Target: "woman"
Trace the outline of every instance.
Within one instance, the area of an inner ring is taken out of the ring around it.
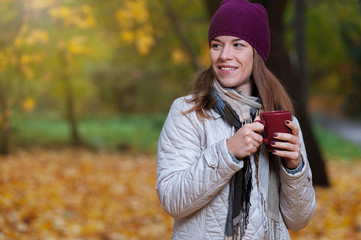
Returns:
[[[263,130],[263,125],[257,121],[260,111],[287,110],[293,112],[293,106],[285,90],[278,80],[265,66],[270,46],[270,37],[266,10],[261,5],[249,3],[245,0],[224,0],[212,19],[209,27],[208,38],[210,49],[211,67],[203,72],[196,78],[192,94],[174,101],[161,133],[159,141],[157,179],[156,189],[163,208],[175,218],[172,239],[290,239],[287,229],[298,230],[306,226],[311,219],[315,210],[315,196],[312,184],[312,177],[299,124],[296,118],[284,123],[292,130],[292,134],[276,133],[272,145],[279,150],[271,152],[266,151],[260,134]]]

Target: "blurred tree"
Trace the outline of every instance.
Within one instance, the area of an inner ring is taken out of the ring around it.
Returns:
[[[92,28],[96,25],[96,21],[92,13],[91,7],[87,5],[80,5],[71,6],[65,5],[56,5],[51,7],[48,11],[54,22],[60,25],[58,29],[62,36],[57,38],[57,46],[56,46],[61,69],[59,79],[63,83],[66,117],[70,127],[70,132],[71,142],[74,146],[83,144],[79,132],[76,114],[75,101],[75,93],[73,85],[74,78],[71,74],[70,66],[72,66],[75,56],[83,56],[89,54],[90,50],[85,44],[86,42],[86,37],[79,35],[79,31]]]
[[[359,106],[361,88],[359,78],[361,70],[359,59],[360,48],[361,22],[361,1],[331,1],[321,0],[319,1],[309,1],[307,28],[308,30],[309,51],[310,73],[312,80],[312,88],[313,92],[317,92],[316,96],[326,110],[347,115],[352,117],[361,116],[361,110]]]
[[[222,1],[222,0],[215,1],[211,0],[203,0],[204,3],[208,11],[209,17],[211,19],[219,7]]]
[[[361,104],[359,104],[361,101],[361,47],[361,43],[360,39],[361,33],[361,23],[357,27],[357,22],[353,21],[353,22],[344,23],[341,28],[342,30],[342,35],[348,51],[348,55],[350,56],[349,75],[350,81],[351,79],[349,86],[346,86],[347,94],[344,105],[345,113],[351,116],[358,116],[361,120]],[[361,11],[361,3],[358,10]]]
[[[103,17],[98,17],[100,28],[106,30],[105,35],[110,36],[106,41],[112,49],[114,54],[106,61],[94,68],[91,75],[93,82],[97,84],[101,99],[109,106],[114,106],[121,112],[137,111],[142,112],[162,112],[168,110],[170,104],[175,96],[184,95],[184,91],[188,86],[189,80],[196,70],[205,65],[203,53],[208,51],[205,42],[200,41],[200,33],[204,33],[207,18],[200,2],[196,1],[191,3],[180,0],[173,1],[171,6],[165,5],[163,1],[140,0],[135,1],[125,0],[120,5],[119,1],[109,1],[100,8],[97,8],[97,16],[102,16],[106,15],[115,17],[117,25]],[[176,17],[175,22],[170,20],[172,16]],[[97,1],[90,1],[94,7]]]
[[[1,0],[0,3],[0,60],[0,111],[1,115],[0,124],[1,129],[0,130],[0,154],[4,155],[9,153],[9,141],[10,115],[10,111],[8,107],[7,84],[8,80],[8,76],[4,75],[5,70],[12,64],[11,60],[16,61],[13,57],[14,55],[12,47],[15,40],[20,32],[21,28],[23,24],[24,16],[24,11],[21,0],[8,2],[8,1]]]
[[[69,58],[67,55],[68,53],[64,45],[65,44],[60,43],[58,47],[58,53],[60,64],[60,68],[62,69],[61,74],[59,77],[63,84],[63,88],[65,97],[65,100],[66,118],[70,127],[71,143],[75,146],[81,145],[82,142],[79,133],[75,107],[75,99],[73,86],[71,80],[71,76],[69,73]]]
[[[10,122],[10,110],[29,115],[32,111],[55,115],[65,113],[73,143],[80,142],[77,121],[79,117],[118,112],[166,112],[174,98],[184,94],[194,73],[200,69],[209,66],[209,50],[206,36],[210,17],[219,6],[221,1],[206,0],[196,1],[174,0],[171,5],[167,1],[137,0],[109,0],[101,2],[97,0],[16,0],[12,1],[0,0],[0,101],[2,138],[7,139]],[[359,1],[304,1],[309,5],[303,10],[295,5],[303,1],[272,0],[274,1],[260,1],[269,9],[272,32],[272,46],[269,67],[284,81],[295,101],[299,119],[308,118],[305,112],[308,91],[313,95],[330,95],[327,104],[335,109],[335,99],[339,99],[339,106],[342,110],[357,114],[361,110],[353,102],[359,100],[359,77],[360,67],[358,50],[361,21]],[[304,134],[308,136],[307,124],[302,123]],[[304,14],[307,14],[306,26],[302,26]],[[318,151],[311,147],[307,147],[312,154]],[[323,176],[314,170],[316,179]],[[282,64],[273,63],[281,60]],[[305,141],[313,146],[312,141]],[[308,78],[312,79],[308,86]],[[302,32],[305,27],[308,32]]]
[[[24,111],[28,113],[34,109],[36,102],[33,97],[29,97],[26,89],[36,85],[40,87],[39,76],[43,75],[44,82],[49,82],[48,71],[55,65],[51,65],[51,56],[57,48],[59,61],[63,68],[56,67],[54,72],[58,72],[64,88],[65,102],[67,117],[71,131],[72,143],[76,145],[80,143],[76,122],[74,104],[73,85],[71,80],[72,74],[68,67],[78,65],[73,61],[76,56],[83,56],[89,54],[89,48],[85,46],[86,37],[79,36],[79,30],[91,28],[95,25],[95,19],[92,17],[91,10],[87,5],[77,5],[70,7],[56,3],[50,0],[38,1],[25,1],[21,0],[13,1],[9,1],[1,0],[0,27],[0,99],[1,121],[0,152],[4,154],[8,152],[9,145],[10,113],[9,105],[14,106],[18,105]],[[46,25],[49,14],[55,22],[62,20],[63,27],[55,28],[55,37],[54,41],[57,45],[52,45],[45,51],[49,36],[47,32],[39,28],[40,22],[46,24],[42,24],[45,29],[54,34],[54,30],[53,26]],[[41,62],[44,58],[46,54],[47,61],[40,69],[36,69],[35,64]],[[64,27],[66,31],[62,32],[62,38],[58,35]],[[48,93],[48,88],[43,90]],[[39,88],[34,86],[33,90]],[[48,10],[48,14],[43,13]],[[48,102],[49,98],[44,102]],[[35,81],[28,81],[31,79]]]
[[[175,35],[179,38],[180,42],[183,46],[183,47],[187,52],[190,57],[190,61],[191,65],[195,71],[199,71],[202,69],[201,68],[198,62],[197,55],[193,48],[191,43],[191,39],[187,38],[184,33],[183,33],[181,28],[181,24],[173,7],[167,0],[161,0],[163,6],[165,10],[166,15],[169,20],[169,22],[172,27],[171,28],[174,32]]]
[[[306,51],[305,42],[304,15],[305,4],[303,0],[295,0],[295,15],[296,19],[295,32],[296,38],[301,38],[296,41],[296,46],[300,48],[297,52],[298,62],[297,66],[292,64],[287,49],[285,42],[285,31],[283,17],[289,0],[274,0],[272,1],[256,1],[263,5],[268,10],[271,32],[271,53],[268,62],[269,67],[284,83],[294,102],[297,117],[302,127],[303,135],[313,175],[314,184],[324,186],[328,186],[329,184],[323,157],[320,150],[313,133],[308,110],[307,90],[307,71],[305,61],[305,53],[302,51]]]

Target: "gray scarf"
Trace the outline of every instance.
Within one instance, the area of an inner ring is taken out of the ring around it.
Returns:
[[[252,174],[256,174],[257,182],[259,186],[261,194],[261,204],[263,212],[264,224],[267,239],[279,239],[279,167],[278,158],[266,152],[263,144],[257,153],[243,159],[244,165],[242,169],[233,176],[230,182],[229,209],[227,217],[225,233],[225,239],[241,239],[244,235],[249,220],[248,217],[250,205],[250,196],[252,189]],[[246,96],[232,89],[224,89],[216,79],[213,85],[213,95],[216,99],[215,111],[219,113],[227,122],[237,130],[247,123],[253,122],[255,117],[263,107],[259,98],[251,96]],[[259,167],[253,170],[250,163],[251,159],[255,161]]]

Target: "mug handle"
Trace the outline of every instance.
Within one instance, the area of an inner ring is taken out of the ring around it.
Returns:
[[[266,122],[263,120],[257,120],[253,122],[258,122],[265,126],[266,126]],[[268,139],[264,137],[264,132],[262,132],[263,140],[264,143],[267,144],[268,144]]]

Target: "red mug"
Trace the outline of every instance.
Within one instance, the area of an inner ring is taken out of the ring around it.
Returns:
[[[257,121],[258,122],[262,123],[264,126],[263,137],[263,141],[266,145],[266,149],[269,151],[273,151],[275,148],[270,144],[276,139],[273,139],[274,132],[275,133],[292,133],[291,129],[286,126],[285,123],[286,120],[292,121],[292,115],[290,111],[270,111],[266,112],[262,112],[260,115],[261,120]],[[279,141],[281,140],[276,140]]]

